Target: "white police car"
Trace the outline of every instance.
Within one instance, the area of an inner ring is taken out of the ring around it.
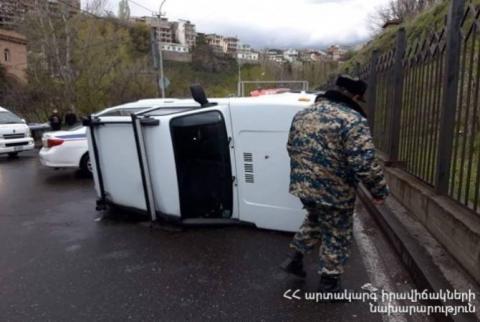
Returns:
[[[65,168],[79,168],[85,174],[92,174],[92,169],[88,151],[88,146],[86,132],[86,127],[81,125],[70,130],[50,132],[44,133],[42,137],[42,148],[39,153],[40,161],[42,165],[56,169]],[[156,103],[160,104],[164,101],[160,99],[153,99],[151,100],[143,100],[106,109],[94,115],[97,116],[127,116],[134,111],[136,112],[156,105]]]
[[[45,166],[56,168],[80,168],[85,173],[91,173],[91,168],[88,153],[88,146],[86,138],[86,127],[80,126],[71,130],[65,131],[48,132],[43,134],[42,141],[43,146],[39,153],[41,163]]]

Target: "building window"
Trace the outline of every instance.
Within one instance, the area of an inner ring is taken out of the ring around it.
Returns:
[[[4,52],[4,60],[5,62],[9,62],[11,59],[10,51],[9,49],[5,49]]]

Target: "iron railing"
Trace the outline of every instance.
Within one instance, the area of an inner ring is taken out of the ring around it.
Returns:
[[[419,39],[406,39],[404,27],[398,30],[396,43],[382,53],[374,51],[370,60],[363,66],[356,68],[359,77],[368,81],[369,87],[367,94],[367,110],[376,146],[386,158],[386,164],[400,167],[432,187],[439,194],[447,196],[478,213],[480,202],[480,8],[463,0],[452,0],[449,4],[449,13],[444,22],[427,32]]]

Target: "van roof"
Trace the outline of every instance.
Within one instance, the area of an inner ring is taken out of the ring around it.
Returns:
[[[303,92],[299,93],[287,92],[286,93],[265,95],[254,97],[239,97],[217,98],[209,98],[209,101],[222,104],[229,103],[233,105],[254,106],[262,106],[277,104],[281,106],[290,105],[295,105],[299,104],[307,106],[312,105],[315,101],[317,94],[307,93]],[[109,111],[122,108],[154,108],[157,106],[167,103],[172,103],[172,107],[178,107],[179,104],[195,104],[196,102],[191,98],[180,99],[176,98],[152,98],[148,99],[143,99],[136,101],[115,106],[108,108],[100,113],[98,114],[103,114]]]
[[[316,94],[307,93],[303,92],[299,93],[286,92],[286,93],[267,95],[258,96],[254,97],[243,97],[231,98],[231,103],[238,103],[248,105],[269,105],[273,104],[284,105],[300,104],[305,105],[310,105],[314,103],[317,96]]]

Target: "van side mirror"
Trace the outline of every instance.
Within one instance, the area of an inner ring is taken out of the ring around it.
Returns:
[[[217,103],[210,103],[207,98],[205,92],[201,86],[199,85],[192,85],[190,88],[191,94],[193,99],[200,104],[202,108],[209,107],[217,105]]]

